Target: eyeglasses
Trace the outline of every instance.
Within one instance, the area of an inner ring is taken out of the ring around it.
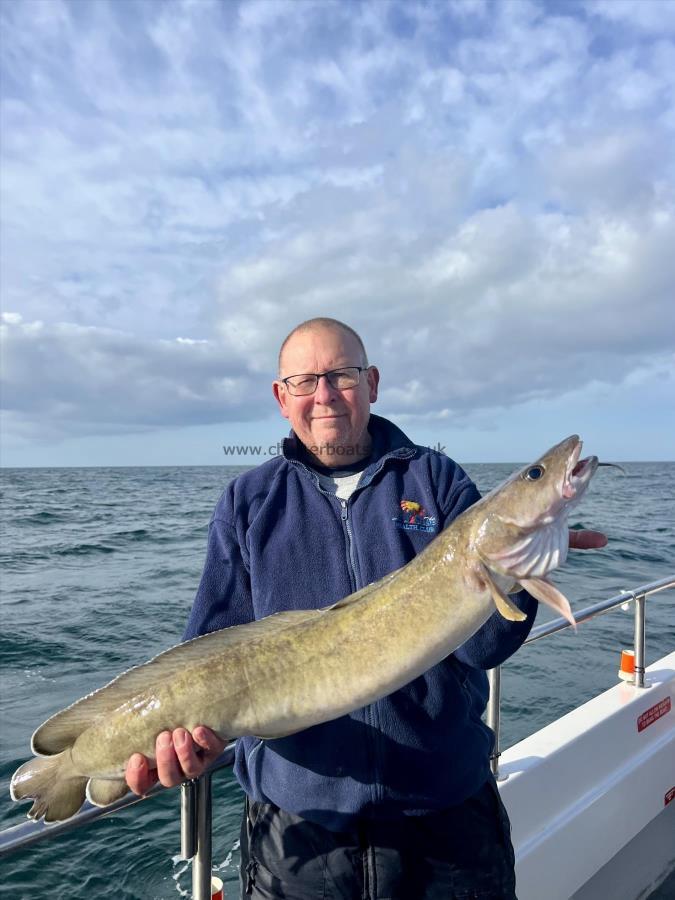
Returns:
[[[366,371],[368,367],[352,366],[317,374],[311,373],[290,376],[281,380],[292,396],[304,396],[312,394],[316,391],[320,377],[325,377],[332,388],[341,391],[355,387],[359,384],[361,372]]]

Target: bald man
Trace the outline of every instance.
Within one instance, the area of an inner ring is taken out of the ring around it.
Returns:
[[[453,897],[515,898],[515,875],[509,821],[488,766],[494,735],[481,720],[488,694],[486,669],[500,664],[523,643],[534,621],[537,602],[523,591],[512,599],[526,614],[525,622],[509,622],[496,613],[464,646],[404,688],[349,715],[281,739],[240,738],[237,742],[234,772],[247,797],[241,833],[241,898],[396,898],[400,900],[446,900]],[[296,327],[283,342],[273,392],[281,412],[293,428],[279,456],[239,476],[225,488],[210,523],[206,563],[184,639],[291,609],[308,609],[329,605],[409,562],[442,529],[480,497],[475,486],[462,469],[444,454],[414,444],[392,423],[369,412],[378,395],[379,371],[369,363],[363,343],[354,329],[333,319],[315,318]],[[139,753],[130,760],[126,778],[131,788],[142,794],[157,777],[168,786],[199,775],[222,751],[225,742],[202,725],[190,734],[183,729],[159,734],[156,747],[157,773]],[[604,537],[576,533],[577,546],[602,546]]]

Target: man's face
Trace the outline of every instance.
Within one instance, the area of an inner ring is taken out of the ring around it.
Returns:
[[[376,400],[379,374],[375,367],[370,367],[367,371],[361,372],[360,381],[356,387],[341,391],[333,389],[326,378],[320,378],[315,393],[305,396],[292,396],[282,381],[274,381],[273,391],[284,417],[288,418],[295,433],[302,442],[325,466],[339,466],[368,456],[370,444],[367,428],[370,412],[370,404]],[[337,328],[318,327],[313,330],[297,332],[286,345],[281,362],[281,378],[308,373],[321,373],[349,366],[364,366],[364,360],[357,341],[349,334]]]

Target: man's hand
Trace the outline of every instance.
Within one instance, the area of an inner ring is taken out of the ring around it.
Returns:
[[[577,530],[569,529],[569,548],[582,550],[591,549],[598,549],[607,545],[608,539],[606,535],[600,532],[587,530]]]
[[[151,769],[148,759],[140,753],[134,754],[128,762],[125,775],[129,788],[137,794],[142,795],[158,780],[166,787],[172,787],[187,779],[199,777],[223,751],[226,745],[210,728],[197,725],[191,734],[183,728],[177,728],[173,732],[165,731],[159,734],[156,741],[156,769]]]

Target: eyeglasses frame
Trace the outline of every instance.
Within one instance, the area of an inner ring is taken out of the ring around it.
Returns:
[[[359,385],[361,373],[369,370],[373,366],[343,366],[336,369],[320,373],[300,373],[280,379],[291,396],[312,396],[318,388],[320,378],[325,377],[334,390],[351,390]],[[348,369],[357,369],[359,377],[355,385],[348,388],[341,389],[334,386],[328,377],[329,376]],[[317,378],[315,388],[309,393],[303,394],[295,394],[288,383],[290,379],[302,377],[305,376],[311,376]]]

